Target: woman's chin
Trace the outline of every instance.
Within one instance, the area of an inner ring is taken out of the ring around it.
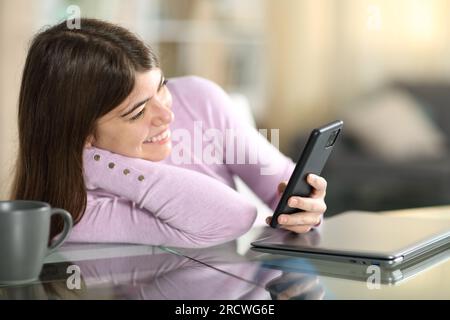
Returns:
[[[153,148],[156,149],[151,151],[153,152],[149,152],[143,155],[143,159],[155,162],[161,161],[167,158],[170,154],[172,150],[172,148],[171,141],[163,145],[157,147],[159,148]]]

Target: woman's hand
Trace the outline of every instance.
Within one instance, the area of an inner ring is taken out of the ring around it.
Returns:
[[[319,176],[310,173],[307,177],[308,184],[312,186],[313,190],[310,197],[293,196],[289,198],[288,205],[293,208],[304,210],[304,212],[302,212],[291,214],[282,214],[278,216],[279,227],[288,230],[298,233],[304,233],[310,231],[312,227],[318,226],[321,223],[323,215],[327,208],[324,199],[325,199],[327,183],[325,179]],[[281,182],[278,187],[278,195],[281,196],[285,189],[288,182]],[[266,223],[270,224],[272,217],[266,218]]]
[[[321,300],[324,298],[325,292],[324,288],[317,276],[311,274],[307,274],[292,272],[283,273],[281,276],[273,280],[266,284],[266,288],[270,293],[273,300]]]

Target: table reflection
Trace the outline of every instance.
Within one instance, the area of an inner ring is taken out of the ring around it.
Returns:
[[[39,282],[21,286],[0,287],[0,299],[148,299],[152,300],[169,299],[177,300],[194,299],[209,300],[264,299],[318,299],[323,297],[323,290],[317,277],[310,275],[293,274],[280,271],[260,268],[259,262],[243,261],[236,261],[240,257],[235,257],[235,262],[223,270],[217,256],[206,250],[192,258],[188,258],[169,252],[123,257],[48,264],[44,265]],[[74,287],[73,274],[67,270],[73,270],[73,265],[80,269],[79,287]]]

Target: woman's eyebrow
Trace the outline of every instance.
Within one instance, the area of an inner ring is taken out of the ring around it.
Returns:
[[[139,107],[149,101],[149,100],[153,98],[151,96],[150,98],[146,98],[146,99],[137,103],[128,111],[124,114],[120,116],[122,117],[125,117],[130,114]],[[161,71],[161,76],[157,91],[159,91],[160,90],[162,86],[164,81],[164,77],[162,72]]]
[[[130,114],[136,109],[150,100],[152,98],[148,98],[135,104],[130,110],[125,113],[126,114],[121,115],[121,117],[125,117]]]

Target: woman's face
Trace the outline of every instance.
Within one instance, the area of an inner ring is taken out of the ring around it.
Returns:
[[[152,69],[150,71],[136,74],[136,79],[135,86],[133,90],[124,102],[98,120],[95,132],[95,134],[88,139],[87,147],[92,146],[98,147],[125,156],[145,159],[151,161],[159,161],[164,159],[170,154],[172,147],[171,143],[169,125],[173,121],[174,116],[171,110],[172,102],[172,98],[170,93],[166,86],[164,77],[160,69]]]

